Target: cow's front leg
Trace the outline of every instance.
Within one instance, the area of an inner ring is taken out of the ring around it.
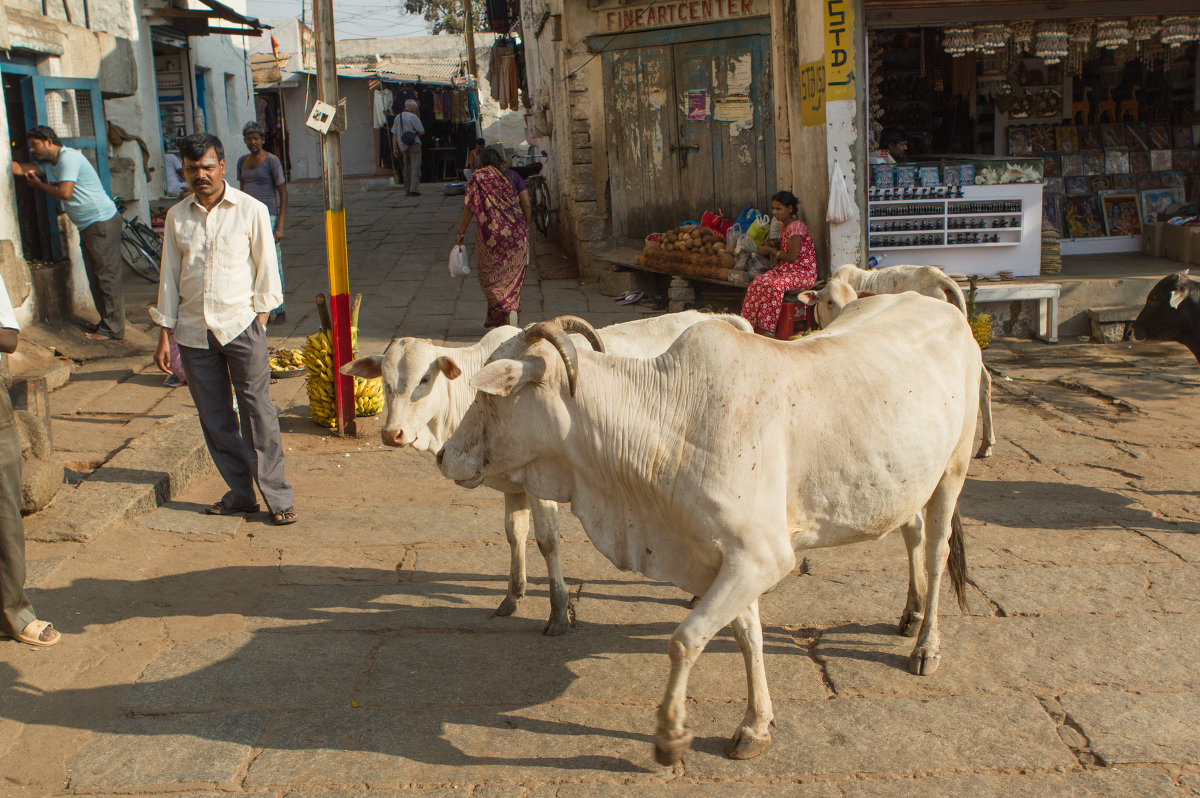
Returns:
[[[549,582],[550,602],[550,615],[543,633],[549,636],[560,635],[567,631],[570,624],[568,596],[562,572],[560,557],[558,515],[558,506],[556,502],[542,500],[529,495],[529,501],[535,538],[546,564]]]
[[[515,612],[519,600],[526,594],[526,575],[525,549],[530,523],[530,510],[527,493],[505,493],[505,530],[510,549],[510,569],[506,596],[494,614],[500,616],[509,616]]]
[[[775,722],[766,679],[763,649],[763,640],[758,601],[754,600],[746,610],[735,618],[732,625],[735,637],[743,656],[747,673],[748,696],[746,713],[742,723],[726,746],[726,755],[734,759],[750,759],[762,753],[771,743],[770,727]]]
[[[909,522],[901,526],[900,530],[908,552],[909,583],[905,607],[901,616],[898,627],[899,634],[908,637],[915,637],[923,622],[925,615],[925,601],[927,589],[926,566],[924,555],[924,527],[922,518],[919,513]]]

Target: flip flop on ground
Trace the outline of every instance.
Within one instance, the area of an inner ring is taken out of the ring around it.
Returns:
[[[61,635],[48,621],[34,620],[28,624],[20,634],[14,638],[20,642],[39,647],[48,647],[57,644],[61,639]]]
[[[275,525],[286,525],[294,523],[299,519],[293,507],[273,514],[272,520]]]

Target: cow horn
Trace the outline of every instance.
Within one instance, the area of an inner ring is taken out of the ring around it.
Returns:
[[[556,317],[553,321],[559,324],[564,331],[577,333],[583,335],[595,351],[602,353],[607,352],[597,330],[589,323],[580,317],[569,315]]]
[[[528,343],[544,339],[553,345],[563,359],[567,373],[569,388],[571,396],[575,396],[578,380],[577,357],[576,349],[557,320],[535,323],[526,328],[521,334],[523,339]]]

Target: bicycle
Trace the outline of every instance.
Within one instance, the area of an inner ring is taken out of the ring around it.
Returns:
[[[543,236],[550,237],[551,216],[559,209],[551,207],[549,189],[546,177],[540,173],[529,177],[527,181],[527,188],[530,195],[532,220],[539,231]]]
[[[150,226],[139,220],[136,216],[131,219],[123,217],[124,208],[119,206],[122,213],[123,224],[121,246],[122,259],[129,268],[142,278],[153,283],[158,283],[162,248],[162,239]]]

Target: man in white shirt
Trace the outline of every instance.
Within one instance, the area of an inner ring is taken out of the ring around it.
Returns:
[[[26,573],[25,558],[25,537],[21,512],[21,445],[14,421],[14,416],[8,391],[0,386],[0,631],[21,642],[37,646],[52,646],[59,642],[61,635],[48,622],[38,619],[24,591]],[[16,350],[19,337],[19,327],[4,283],[0,277],[0,352],[10,354]]]
[[[426,132],[417,113],[419,106],[416,100],[409,99],[405,103],[405,110],[393,121],[392,136],[394,157],[402,156],[408,196],[419,196],[422,151],[420,136]]]
[[[173,329],[181,361],[211,456],[230,490],[206,512],[219,515],[258,512],[254,489],[256,482],[276,525],[295,523],[292,488],[284,476],[283,453],[277,415],[269,394],[270,372],[265,329],[268,312],[282,302],[273,233],[266,205],[224,182],[224,151],[220,139],[204,132],[180,139],[180,153],[192,195],[172,207],[166,216],[157,308],[150,309],[153,320],[162,327],[155,361],[163,372],[171,371],[168,331]]]
[[[178,155],[172,151],[164,154],[165,169],[166,193],[172,196],[178,196],[186,191],[186,182],[183,177],[182,162]]]

